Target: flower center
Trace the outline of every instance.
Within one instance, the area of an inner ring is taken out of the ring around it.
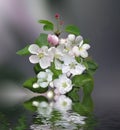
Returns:
[[[62,104],[64,106],[68,105],[66,104],[68,103],[64,101]]]
[[[41,58],[43,58],[44,57],[44,53],[39,53],[38,57]]]
[[[68,83],[64,82],[62,83],[62,87],[66,88],[67,86],[67,84]]]
[[[75,66],[77,66],[73,63],[70,64],[70,69],[75,69]]]
[[[84,49],[81,47],[79,47],[79,51],[82,51]]]

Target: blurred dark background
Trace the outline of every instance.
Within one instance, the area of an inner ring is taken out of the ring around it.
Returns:
[[[54,14],[56,13],[60,13],[62,17],[66,24],[73,24],[79,27],[81,32],[82,36],[90,40],[91,48],[88,55],[91,55],[95,61],[99,64],[99,68],[94,77],[95,81],[95,86],[93,94],[93,98],[95,105],[95,112],[98,117],[103,115],[107,118],[109,115],[109,118],[114,119],[114,118],[120,121],[120,111],[119,113],[120,105],[119,101],[120,97],[120,67],[119,69],[120,63],[120,50],[119,52],[120,46],[119,40],[120,36],[120,1],[118,0],[68,0],[33,0],[22,0],[18,1],[14,0],[8,1],[10,0],[0,0],[0,84],[8,82],[14,82],[22,85],[22,81],[30,77],[34,76],[31,63],[30,64],[27,57],[21,57],[16,55],[16,51],[22,48],[27,44],[33,43],[40,33],[43,31],[41,25],[39,25],[37,21],[40,19],[48,19],[53,20]]]

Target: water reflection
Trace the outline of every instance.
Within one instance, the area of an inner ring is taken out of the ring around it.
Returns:
[[[0,130],[94,130],[95,122],[96,124],[93,114],[93,104],[92,99],[90,95],[84,95],[81,101],[74,100],[74,102],[70,97],[63,95],[59,95],[58,97],[54,98],[48,98],[45,96],[40,96],[42,95],[35,97],[34,97],[24,102],[20,105],[18,106],[14,106],[10,108],[5,108],[0,110]]]

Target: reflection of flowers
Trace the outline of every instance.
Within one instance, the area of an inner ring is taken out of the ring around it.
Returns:
[[[60,111],[65,112],[69,110],[71,110],[72,106],[72,100],[64,95],[60,95],[62,96],[59,96],[54,105],[55,109],[56,109]]]
[[[40,102],[37,109],[39,115],[45,117],[49,117],[50,116],[53,109],[52,108],[52,104],[48,104],[47,102],[43,101],[44,102]]]
[[[51,130],[53,127],[56,130],[74,130],[79,128],[79,130],[83,130],[82,129],[85,124],[85,121],[86,117],[84,116],[82,116],[73,111],[72,110],[72,100],[64,95],[60,95],[57,99],[58,100],[50,102],[42,101],[41,102],[33,101],[32,105],[37,107],[37,111],[38,115],[37,114],[36,121],[40,119],[41,123],[39,125],[39,123],[31,125],[31,127],[30,128],[34,130]]]

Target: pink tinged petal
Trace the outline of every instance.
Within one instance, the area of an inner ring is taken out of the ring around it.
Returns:
[[[48,34],[48,39],[47,39],[50,44],[55,46],[59,44],[59,40],[57,36],[55,35]]]
[[[32,55],[29,57],[29,61],[34,64],[39,63],[39,59],[40,60],[38,56],[36,55]]]
[[[90,47],[90,45],[88,44],[83,44],[82,48],[86,50],[88,50]]]
[[[34,44],[33,44],[31,45],[30,45],[28,49],[30,53],[34,54],[38,54],[40,49],[38,45]]]
[[[88,57],[88,52],[85,50],[84,50],[80,51],[80,53],[81,57],[85,58]]]

